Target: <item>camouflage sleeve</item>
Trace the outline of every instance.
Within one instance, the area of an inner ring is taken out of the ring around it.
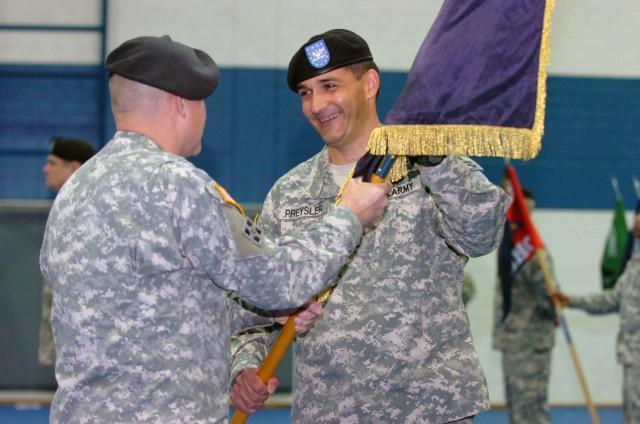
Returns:
[[[237,333],[232,336],[231,342],[232,362],[230,379],[231,383],[241,371],[247,368],[260,368],[276,335],[275,328],[272,326],[267,328],[256,328]]]
[[[230,381],[233,381],[239,372],[246,368],[259,368],[267,352],[267,344],[254,343],[251,342],[258,339],[263,335],[268,338],[268,335],[273,328],[275,322],[268,312],[258,309],[236,297],[232,292],[229,296],[229,306],[231,318],[231,355],[232,359],[231,376]]]
[[[335,277],[356,246],[362,234],[362,227],[356,216],[345,208],[337,208],[322,220],[315,223],[296,235],[279,238],[275,241],[260,235],[260,231],[251,221],[240,214],[235,207],[224,202],[211,183],[205,184],[192,178],[186,178],[176,196],[173,209],[176,235],[190,265],[209,276],[218,287],[235,292],[241,298],[262,309],[287,309],[301,305],[318,292]]]
[[[569,306],[573,308],[581,309],[591,314],[602,314],[618,312],[620,308],[620,298],[623,284],[622,275],[613,289],[599,293],[595,293],[583,296],[571,296]]]
[[[489,253],[497,247],[502,237],[503,227],[509,203],[508,194],[499,187],[493,184],[486,178],[478,164],[466,156],[446,157],[439,165],[431,167],[419,166],[422,181],[429,189],[436,205],[436,215],[437,231],[455,251],[469,257],[478,257]]]
[[[231,341],[231,354],[232,356],[231,379],[232,384],[236,376],[243,370],[247,368],[259,368],[263,362],[275,337],[274,325],[269,328],[251,329],[233,334]],[[257,224],[261,227],[265,236],[274,238],[279,236],[277,221],[274,204],[273,195],[271,191],[263,204],[263,208],[258,218]]]

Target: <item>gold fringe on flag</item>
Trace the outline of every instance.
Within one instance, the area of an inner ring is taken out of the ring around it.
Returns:
[[[368,151],[376,155],[394,155],[398,157],[387,179],[393,182],[400,180],[407,172],[408,161],[402,157],[429,155],[458,155],[502,157],[527,160],[535,158],[541,149],[541,141],[544,130],[544,120],[547,91],[546,87],[547,69],[549,62],[549,45],[551,18],[555,0],[546,1],[542,31],[538,72],[536,106],[533,129],[480,125],[437,124],[433,125],[384,125],[374,130],[369,139]]]

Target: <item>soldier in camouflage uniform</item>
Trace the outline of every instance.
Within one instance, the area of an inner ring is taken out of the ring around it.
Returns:
[[[304,231],[275,242],[263,237],[258,227],[240,214],[232,199],[206,174],[184,158],[199,153],[206,115],[204,99],[214,91],[218,80],[217,66],[207,54],[164,37],[140,37],[123,43],[106,58],[111,99],[117,132],[110,142],[69,179],[53,203],[40,256],[42,273],[51,281],[54,293],[52,321],[58,356],[56,371],[58,385],[51,411],[51,423],[224,423],[228,421],[231,331],[238,331],[244,313],[227,295],[227,290],[264,309],[291,308],[302,304],[334,278],[359,241],[363,227],[373,224],[383,212],[390,185],[355,183],[349,188],[347,207],[338,208]]]
[[[86,141],[79,139],[55,137],[52,140],[52,149],[48,155],[44,169],[46,186],[57,193],[71,175],[95,154],[95,149]],[[53,294],[50,283],[45,280],[43,284],[41,311],[41,321],[39,331],[38,361],[42,365],[50,366],[55,364],[55,348],[50,319]]]
[[[489,408],[487,386],[473,343],[467,314],[462,302],[463,270],[468,258],[488,254],[500,241],[508,203],[506,192],[488,181],[477,164],[465,156],[443,158],[421,158],[403,179],[394,184],[383,220],[365,233],[356,253],[341,271],[326,305],[324,315],[307,334],[298,337],[295,343],[295,383],[292,416],[294,423],[426,423],[471,422],[474,415]],[[303,112],[327,144],[319,153],[278,180],[267,196],[259,222],[265,232],[275,237],[295,233],[331,213],[342,182],[357,160],[365,154],[371,131],[380,125],[376,109],[379,75],[366,42],[351,31],[333,30],[312,38],[294,56],[289,66],[289,87],[301,96]],[[234,350],[232,400],[243,412],[251,413],[267,399],[256,374],[273,332],[238,333],[232,341]],[[319,43],[325,46],[331,58],[305,57],[304,47],[317,52]]]
[[[552,349],[555,343],[555,323],[556,317],[548,297],[543,272],[537,257],[535,255],[514,274],[511,283],[511,301],[508,313],[504,317],[504,305],[501,284],[497,283],[494,304],[493,348],[502,351],[502,366],[507,408],[511,424],[548,424],[550,420],[548,400],[548,386],[551,367]],[[528,190],[522,189],[529,213],[533,212],[535,205],[534,197]],[[551,269],[551,258],[545,252],[546,261]]]
[[[623,423],[628,424],[640,424],[640,360],[640,252],[635,251],[626,265],[624,273],[619,277],[613,289],[599,293],[582,296],[569,296],[560,292],[554,293],[552,297],[558,299],[563,305],[584,310],[591,314],[602,314],[620,312],[620,327],[617,339],[617,355],[618,361],[623,367]],[[636,215],[635,232],[636,237],[640,237],[640,215]]]

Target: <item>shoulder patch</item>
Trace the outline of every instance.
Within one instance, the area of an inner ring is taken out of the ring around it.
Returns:
[[[217,183],[215,183],[214,188],[218,191],[222,198],[225,202],[232,205],[236,207],[243,216],[246,216],[245,212],[241,206],[232,198],[224,188]]]
[[[244,222],[243,233],[247,238],[258,246],[262,245],[263,239],[262,234],[262,230],[249,218],[245,216]]]

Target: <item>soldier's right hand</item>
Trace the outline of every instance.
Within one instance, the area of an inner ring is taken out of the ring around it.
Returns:
[[[570,297],[564,293],[559,291],[554,291],[550,293],[547,295],[552,306],[556,304],[556,303],[563,307],[565,307],[569,305],[570,301]]]
[[[392,190],[392,186],[389,182],[377,183],[364,183],[361,178],[356,178],[348,181],[342,194],[340,205],[349,209],[358,217],[364,229],[365,228],[374,224],[378,221],[384,212],[388,200],[386,195]]]

